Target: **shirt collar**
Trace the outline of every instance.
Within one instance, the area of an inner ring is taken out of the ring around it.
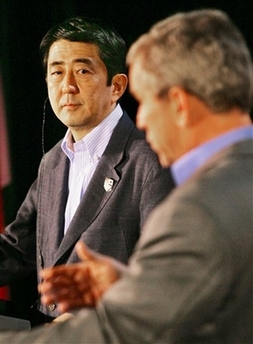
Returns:
[[[247,126],[229,132],[209,141],[194,149],[184,155],[171,165],[171,172],[176,185],[180,185],[193,175],[194,172],[200,167],[212,156],[216,153],[230,145],[241,141],[249,139],[253,139],[253,126]]]
[[[123,113],[121,106],[118,104],[112,112],[101,122],[81,140],[77,142],[73,142],[73,138],[70,130],[68,129],[62,142],[61,147],[63,151],[68,157],[72,162],[74,158],[75,153],[81,150],[87,150],[91,158],[96,160],[101,157],[110,139],[112,133]]]

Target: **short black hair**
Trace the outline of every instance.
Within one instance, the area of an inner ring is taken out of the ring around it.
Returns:
[[[122,37],[118,34],[116,30],[100,23],[97,20],[85,17],[75,17],[67,20],[60,24],[56,25],[49,30],[43,38],[40,45],[40,51],[44,73],[47,74],[47,66],[49,51],[53,43],[61,39],[69,40],[67,41],[90,43],[96,45],[98,48],[101,60],[104,62],[108,74],[107,85],[110,85],[114,75],[121,73],[126,73],[126,62],[125,64],[127,50],[127,46]]]

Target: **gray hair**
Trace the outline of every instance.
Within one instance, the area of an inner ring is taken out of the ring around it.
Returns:
[[[253,71],[250,53],[243,36],[238,29],[231,21],[226,14],[218,10],[208,9],[204,10],[197,10],[186,13],[178,13],[159,22],[152,27],[149,32],[141,36],[131,47],[127,56],[127,64],[131,65],[136,59],[140,59],[143,69],[147,72],[150,84],[157,94],[161,95],[172,86],[179,86],[205,102],[214,112],[223,112],[236,107],[244,111],[249,111],[252,105],[253,93]]]

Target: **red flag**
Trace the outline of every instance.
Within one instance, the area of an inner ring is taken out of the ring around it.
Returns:
[[[0,232],[3,232],[4,228],[4,221],[3,198],[3,193],[2,195],[3,188],[9,184],[11,179],[9,159],[8,144],[6,125],[5,116],[5,112],[3,96],[2,84],[0,79]],[[9,300],[9,292],[8,287],[0,287],[0,299]]]

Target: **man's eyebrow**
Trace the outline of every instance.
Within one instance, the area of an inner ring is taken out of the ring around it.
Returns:
[[[92,65],[94,64],[92,59],[90,58],[78,58],[73,60],[75,61],[73,62],[80,62],[85,64]]]
[[[76,63],[80,62],[78,63],[82,63],[92,66],[94,64],[91,58],[77,58],[72,61]],[[66,62],[59,60],[58,62],[57,60],[52,62],[48,65],[51,66],[64,65],[65,63]]]

